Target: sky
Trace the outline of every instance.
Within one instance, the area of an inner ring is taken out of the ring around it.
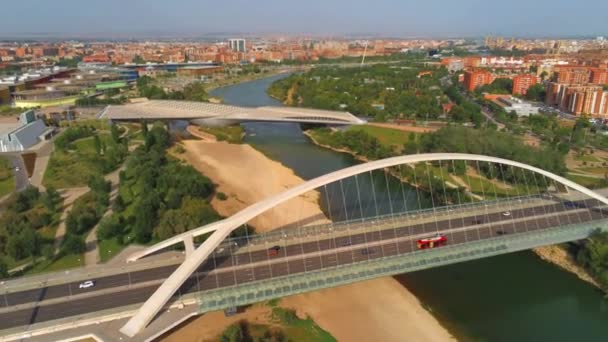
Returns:
[[[249,35],[282,34],[296,35],[305,34],[322,36],[337,35],[370,35],[400,37],[476,37],[490,35],[525,37],[608,36],[608,0],[365,0],[214,0],[2,0],[0,19],[0,36],[5,37],[35,35],[53,37],[113,37],[122,38],[144,36],[196,36],[220,33]]]

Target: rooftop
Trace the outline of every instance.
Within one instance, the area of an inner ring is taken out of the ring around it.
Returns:
[[[315,122],[345,124],[360,124],[364,121],[347,112],[298,108],[294,107],[267,107],[251,108],[203,102],[159,100],[152,100],[142,102],[116,106],[107,106],[104,115],[111,119],[117,120],[142,119],[215,119],[239,121],[274,121],[297,122]]]

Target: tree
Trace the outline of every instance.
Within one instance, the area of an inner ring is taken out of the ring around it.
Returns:
[[[86,252],[86,244],[83,237],[73,234],[67,234],[62,246],[63,251],[67,254],[80,254]]]
[[[49,186],[48,188],[47,186],[46,192],[43,198],[43,202],[45,206],[49,212],[54,213],[56,210],[56,206],[61,200],[61,196],[58,191],[54,188]]]
[[[117,125],[116,124],[112,124],[111,127],[111,134],[113,142],[117,144],[120,143],[120,133]]]
[[[133,63],[138,64],[145,64],[146,62],[140,55],[136,55],[132,60]]]
[[[0,278],[7,278],[9,275],[8,271],[8,267],[6,263],[2,260],[0,260]]]
[[[159,223],[154,232],[155,237],[160,240],[163,240],[186,231],[206,224],[215,221],[219,218],[216,212],[211,207],[206,200],[199,198],[185,197],[180,208],[168,210],[162,216]]]
[[[123,223],[120,218],[120,217],[116,215],[106,217],[102,218],[97,229],[97,236],[98,240],[105,240],[110,239],[116,236],[118,236],[122,233],[122,229]]]
[[[98,135],[95,135],[94,138],[94,144],[96,152],[99,155],[101,155],[102,151],[101,143],[100,139]]]
[[[142,119],[140,123],[141,125],[142,135],[146,138],[148,134],[148,128],[147,123],[146,121]]]
[[[533,101],[544,102],[546,94],[546,92],[544,86],[540,84],[535,84],[528,89],[525,95],[525,99]]]

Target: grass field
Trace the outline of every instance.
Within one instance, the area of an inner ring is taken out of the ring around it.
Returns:
[[[27,275],[45,272],[50,272],[69,269],[84,266],[84,254],[70,254],[54,260],[46,260],[39,263],[25,273]]]
[[[15,181],[11,163],[7,158],[0,157],[0,198],[14,191],[15,187]]]
[[[211,134],[216,137],[217,141],[226,141],[233,144],[238,144],[242,143],[242,140],[244,136],[244,129],[240,126],[236,126],[220,127],[200,127],[199,130],[206,133]]]
[[[95,147],[95,142],[93,137],[87,137],[73,142],[68,150],[62,151],[56,148],[51,155],[47,169],[44,175],[43,183],[46,187],[51,186],[58,189],[72,187],[85,186],[92,175],[100,173],[104,166],[105,160],[97,154]],[[106,132],[98,135],[102,143],[109,146],[111,138]]]
[[[399,152],[403,147],[403,145],[409,142],[410,137],[410,133],[402,131],[389,128],[380,127],[367,125],[363,125],[359,126],[352,126],[349,130],[356,130],[363,131],[372,136],[376,137],[381,143],[386,145],[395,147]]]
[[[602,188],[608,186],[608,181],[604,179],[591,177],[587,177],[576,175],[569,174],[565,177],[568,179],[585,187],[593,189],[594,188]]]
[[[602,161],[598,158],[592,155],[584,154],[586,155],[577,155],[573,158],[578,161],[593,162],[600,162]]]
[[[127,246],[122,245],[117,242],[116,238],[106,240],[102,240],[98,242],[100,260],[102,263],[108,261],[123,250]]]

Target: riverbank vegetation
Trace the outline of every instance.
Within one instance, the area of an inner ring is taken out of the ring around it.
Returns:
[[[526,163],[557,174],[564,174],[566,170],[564,156],[560,151],[550,148],[536,148],[524,144],[521,139],[510,134],[489,129],[478,130],[461,126],[447,126],[435,132],[417,135],[412,133],[401,132],[407,139],[403,147],[404,154],[445,152],[489,155]],[[310,131],[317,143],[339,149],[345,149],[356,155],[371,159],[380,159],[402,154],[398,149],[392,148],[394,140],[382,139],[369,133],[369,129],[354,128],[342,131],[338,130],[333,131],[327,128],[320,128]],[[375,134],[386,134],[386,130],[382,131],[374,130]]]
[[[589,238],[583,240],[581,244],[574,248],[573,254],[575,254],[577,262],[588,271],[591,276],[599,283],[604,292],[608,293],[608,232],[602,231],[598,229],[591,234]]]
[[[348,68],[330,67],[314,68],[304,74],[295,74],[273,83],[268,90],[269,94],[289,105],[332,110],[346,110],[356,115],[370,117],[378,121],[399,118],[415,118],[434,119],[443,114],[442,104],[447,103],[448,99],[441,88],[441,78],[447,75],[447,69],[427,66],[415,61],[392,64],[378,64],[364,67]]]
[[[220,127],[199,127],[199,131],[213,135],[219,141],[225,141],[229,143],[236,144],[242,143],[245,133],[244,129],[239,124],[234,126]]]
[[[119,194],[113,204],[113,214],[103,219],[97,232],[97,237],[101,242],[110,240],[122,246],[135,242],[145,244],[175,235],[216,220],[220,217],[211,207],[208,200],[215,190],[212,182],[189,165],[185,165],[167,154],[167,149],[171,143],[170,135],[161,124],[156,124],[148,131],[144,129],[145,144],[138,147],[127,159],[124,171],[120,172]]]
[[[291,341],[314,342],[335,342],[336,339],[320,327],[310,318],[302,319],[297,316],[294,310],[280,307],[273,305],[270,317],[271,324],[252,324],[245,320],[240,321],[227,327],[219,337],[218,340],[224,342],[245,342],[249,341],[264,342],[284,342]]]
[[[160,85],[158,81],[148,76],[142,76],[137,81],[137,87],[140,96],[150,99],[161,100],[161,99],[168,100],[181,100],[203,102],[208,101],[208,95],[205,86],[202,82],[193,82],[184,86],[182,90],[175,90],[167,91]]]

